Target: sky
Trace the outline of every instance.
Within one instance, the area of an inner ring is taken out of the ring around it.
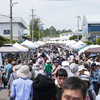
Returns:
[[[81,25],[83,20],[83,16],[86,15],[100,15],[100,0],[12,0],[13,3],[18,2],[18,4],[13,5],[13,17],[22,17],[28,25],[32,17],[31,15],[32,13],[31,9],[34,9],[34,13],[35,17],[39,17],[41,21],[41,23],[43,23],[44,28],[50,28],[48,27],[53,26],[57,29],[70,29],[74,30],[77,26],[77,17],[75,16],[80,16],[81,18],[80,23],[80,27]],[[7,15],[9,16],[10,12],[10,0],[0,0],[0,14]]]

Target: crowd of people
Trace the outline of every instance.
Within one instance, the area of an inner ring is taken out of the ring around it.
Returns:
[[[100,96],[99,92],[100,86],[100,59],[99,55],[97,55],[93,57],[89,57],[89,54],[82,53],[81,55],[78,55],[78,51],[72,50],[64,45],[60,44],[47,44],[38,48],[34,49],[31,58],[28,60],[24,60],[24,59],[20,57],[14,58],[6,58],[4,62],[4,65],[0,66],[0,91],[2,91],[2,89],[8,88],[8,95],[10,99],[11,100],[100,100]]]

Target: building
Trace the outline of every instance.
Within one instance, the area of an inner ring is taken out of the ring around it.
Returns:
[[[83,17],[82,30],[82,40],[91,40],[92,37],[96,36],[100,36],[100,15],[87,15]]]
[[[70,37],[74,35],[74,33],[72,32],[67,32],[69,33],[64,33],[60,34],[60,40],[65,41],[69,40]]]
[[[12,21],[13,21],[12,24],[12,30],[13,40],[20,40],[21,38],[24,34],[24,30],[27,29],[27,26],[24,20],[20,17],[14,17]],[[6,38],[10,38],[10,18],[8,17],[0,16],[0,35]]]

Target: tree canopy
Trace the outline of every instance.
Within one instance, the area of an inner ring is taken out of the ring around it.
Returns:
[[[40,19],[39,18],[35,18],[33,24],[34,37],[35,41],[39,40],[39,31],[40,33],[40,38],[47,37],[47,36],[52,37],[56,37],[60,36],[60,34],[68,32],[71,32],[71,29],[67,30],[65,29],[61,30],[57,30],[54,26],[48,27],[50,28],[43,29],[43,27],[40,22]],[[32,19],[30,22],[30,26],[29,24],[30,28],[30,34],[32,38]]]

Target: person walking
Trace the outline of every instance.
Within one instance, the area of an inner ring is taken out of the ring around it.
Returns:
[[[32,85],[33,81],[29,79],[31,76],[31,72],[30,74],[29,67],[27,65],[23,65],[17,72],[17,77],[18,75],[19,79],[14,80],[12,85],[11,94],[11,98],[15,98],[15,100],[31,100],[32,97],[33,99],[33,92]]]
[[[52,78],[52,65],[49,59],[48,61],[47,59],[45,67],[46,75],[48,77]]]

